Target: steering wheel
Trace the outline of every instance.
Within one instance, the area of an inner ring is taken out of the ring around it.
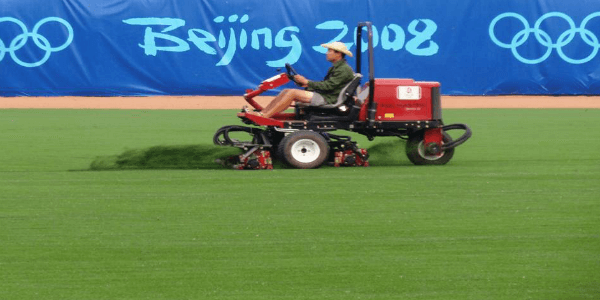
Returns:
[[[295,75],[298,75],[298,72],[288,63],[286,63],[285,66],[286,69],[286,73],[289,79],[294,82],[297,86],[303,86],[297,82],[294,78]]]

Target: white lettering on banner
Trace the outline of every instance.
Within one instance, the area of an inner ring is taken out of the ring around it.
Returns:
[[[178,18],[131,18],[122,21],[130,25],[145,26],[143,44],[139,44],[146,55],[155,56],[160,52],[185,52],[191,50],[190,44],[194,45],[200,51],[209,55],[217,55],[221,57],[215,66],[225,66],[230,64],[237,51],[246,49],[250,38],[250,49],[259,50],[263,47],[267,49],[277,48],[289,50],[285,56],[277,60],[265,61],[269,67],[282,67],[287,63],[293,64],[298,61],[302,53],[302,45],[297,35],[301,30],[295,26],[288,26],[280,29],[276,32],[270,28],[258,28],[249,32],[243,28],[237,31],[232,27],[237,24],[246,24],[250,19],[248,15],[232,15],[227,18],[220,16],[213,19],[214,23],[218,25],[230,23],[230,28],[220,29],[216,37],[212,32],[197,28],[187,30],[187,39],[176,36],[174,30],[185,26],[186,21]],[[395,24],[384,25],[380,39],[377,27],[373,26],[373,42],[375,48],[381,43],[381,47],[385,50],[397,51],[405,47],[408,52],[417,56],[430,56],[438,53],[439,46],[430,39],[437,29],[437,25],[432,20],[425,19],[412,21],[407,29],[413,37],[406,42],[407,37],[402,27]],[[343,39],[347,36],[349,31],[348,27],[344,22],[336,20],[319,23],[315,28],[319,30],[340,32],[329,41],[338,41]],[[319,45],[311,47],[320,54],[327,51]],[[344,42],[349,49],[358,42],[355,37],[353,42]],[[362,40],[363,52],[367,50],[367,44]],[[422,30],[417,30],[417,26],[423,23]],[[352,31],[356,35],[356,28]]]
[[[174,18],[130,18],[122,21],[127,24],[145,26],[144,44],[138,45],[145,50],[145,55],[156,56],[159,51],[174,52],[184,52],[190,50],[190,45],[183,39],[169,32],[186,25],[185,20]],[[224,30],[220,30],[217,38],[210,32],[200,29],[188,29],[188,41],[205,53],[211,55],[219,54],[221,58],[215,66],[225,66],[230,64],[237,50],[238,40],[240,49],[246,48],[248,40],[248,32],[243,28],[238,35],[234,29],[230,27],[227,39]],[[287,32],[299,32],[298,27],[288,26],[278,31],[273,41],[271,29],[267,28],[255,29],[251,34],[251,47],[256,50],[260,50],[259,35],[263,36],[264,48],[271,49],[274,41],[275,46],[279,48],[290,48],[290,52],[280,60],[269,61],[265,63],[272,67],[282,67],[286,62],[293,64],[299,59],[301,52],[301,45],[299,39],[291,33],[290,38],[286,39]],[[248,15],[243,15],[240,19],[237,14],[227,17],[229,23],[238,23],[245,24],[249,19]],[[212,20],[217,24],[224,23],[225,17],[219,16]],[[171,46],[157,46],[157,40],[163,40],[168,42]],[[167,27],[156,33],[154,26]]]
[[[396,24],[390,24],[383,27],[382,33],[380,38],[378,28],[372,24],[373,38],[373,47],[377,47],[381,43],[382,48],[385,50],[397,51],[405,47],[408,52],[417,56],[431,56],[438,53],[439,47],[436,42],[431,41],[432,36],[437,30],[437,24],[433,20],[425,19],[420,20],[414,20],[408,25],[408,32],[414,36],[405,45],[406,35],[402,27]],[[334,21],[327,21],[317,25],[316,28],[323,30],[340,31],[337,35],[327,42],[340,41],[344,42],[347,48],[350,48],[357,43],[356,36],[357,27],[354,28],[352,37],[354,38],[353,42],[345,42],[342,40],[348,36],[348,26],[341,21],[336,20]],[[368,50],[368,45],[366,41],[361,41],[361,48],[363,53]],[[326,49],[319,46],[313,46],[314,50],[321,53],[326,53]],[[424,28],[420,31],[416,29],[419,24],[423,24]],[[420,47],[426,43],[427,47]],[[363,31],[367,30],[365,27]]]

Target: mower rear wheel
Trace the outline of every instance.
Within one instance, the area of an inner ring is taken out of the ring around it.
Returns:
[[[420,131],[410,136],[406,144],[406,152],[407,156],[412,163],[416,165],[443,165],[449,162],[453,156],[454,152],[454,148],[448,149],[441,152],[437,154],[427,154],[424,139],[424,131]],[[448,143],[453,140],[447,133],[443,132],[443,143]]]
[[[329,155],[329,146],[325,138],[321,134],[311,131],[306,131],[304,130],[291,133],[283,138],[278,147],[278,158],[283,159],[284,162],[296,168],[303,169],[317,168],[323,164]]]

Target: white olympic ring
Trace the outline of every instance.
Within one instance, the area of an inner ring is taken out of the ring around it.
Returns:
[[[24,32],[16,36],[10,43],[7,48],[6,45],[0,38],[0,61],[2,61],[7,52],[9,53],[12,59],[18,64],[24,67],[37,67],[45,63],[49,58],[52,52],[57,52],[62,50],[69,46],[73,40],[73,28],[68,22],[63,19],[56,17],[48,17],[41,20],[36,24],[30,33],[24,23],[17,19],[10,17],[0,17],[0,23],[7,22],[15,23]],[[40,27],[49,22],[57,22],[65,26],[68,32],[67,40],[61,45],[57,47],[52,47],[48,39],[38,33]],[[35,45],[45,52],[43,58],[36,62],[32,63],[22,61],[16,54],[16,52],[25,46],[29,39],[31,37]]]
[[[572,64],[581,64],[586,63],[595,58],[600,49],[600,42],[597,36],[592,32],[586,28],[589,21],[596,17],[600,17],[600,11],[589,15],[584,19],[579,27],[576,26],[572,18],[565,14],[560,12],[554,12],[546,13],[536,21],[532,29],[527,20],[522,16],[513,12],[508,12],[499,15],[492,20],[489,27],[489,33],[490,37],[495,44],[503,48],[510,49],[513,55],[520,61],[527,64],[537,64],[546,60],[551,54],[553,49],[556,49],[559,56],[565,61]],[[510,43],[501,42],[496,36],[495,31],[496,23],[505,18],[515,18],[523,24],[524,29],[515,34]],[[564,52],[562,48],[570,43],[575,37],[578,32],[585,43],[593,48],[592,52],[586,57],[581,59],[574,59],[567,56]],[[541,57],[534,59],[528,59],[523,57],[517,50],[518,47],[524,44],[532,33],[533,33],[537,41],[543,46],[547,47],[546,51]],[[568,23],[569,29],[560,35],[555,43],[549,34],[540,28],[541,24],[547,19],[556,17],[561,18]]]

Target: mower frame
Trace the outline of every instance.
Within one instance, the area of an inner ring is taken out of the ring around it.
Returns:
[[[368,81],[360,90],[369,92],[362,104],[357,97],[357,88],[360,83],[360,78],[350,83],[344,95],[344,101],[340,106],[326,109],[315,107],[296,105],[293,113],[278,113],[269,118],[254,114],[249,114],[243,111],[237,114],[244,123],[263,127],[226,126],[218,130],[213,140],[215,144],[233,146],[244,150],[243,158],[247,159],[255,151],[275,150],[276,157],[298,168],[311,168],[320,166],[324,161],[308,164],[298,164],[290,163],[293,157],[282,150],[279,144],[287,141],[286,136],[292,134],[304,134],[308,140],[314,140],[314,144],[323,144],[309,132],[320,134],[327,143],[330,161],[335,160],[336,154],[341,159],[348,158],[339,153],[355,155],[354,164],[332,163],[336,165],[356,165],[356,161],[361,160],[363,165],[368,165],[368,155],[364,149],[360,149],[346,136],[332,135],[330,131],[343,130],[356,132],[372,140],[376,137],[394,136],[407,140],[406,150],[408,158],[416,165],[445,164],[452,158],[454,149],[471,137],[471,129],[465,124],[444,125],[442,118],[440,84],[436,82],[416,82],[410,79],[375,79],[374,74],[374,59],[372,22],[360,22],[357,27],[356,73],[360,75],[362,64],[362,41],[363,29],[367,28],[368,40]],[[286,64],[287,73],[282,73],[265,80],[254,90],[247,90],[243,98],[257,111],[264,109],[253,98],[267,91],[283,85],[293,79],[293,68]],[[252,141],[242,142],[229,137],[229,132],[243,131],[252,135]],[[402,86],[411,93],[413,89],[419,91],[409,95],[416,101],[399,101]],[[462,136],[454,140],[445,132],[451,130],[464,130]],[[398,90],[396,98],[390,96],[394,88]],[[263,169],[273,166],[259,166]]]

